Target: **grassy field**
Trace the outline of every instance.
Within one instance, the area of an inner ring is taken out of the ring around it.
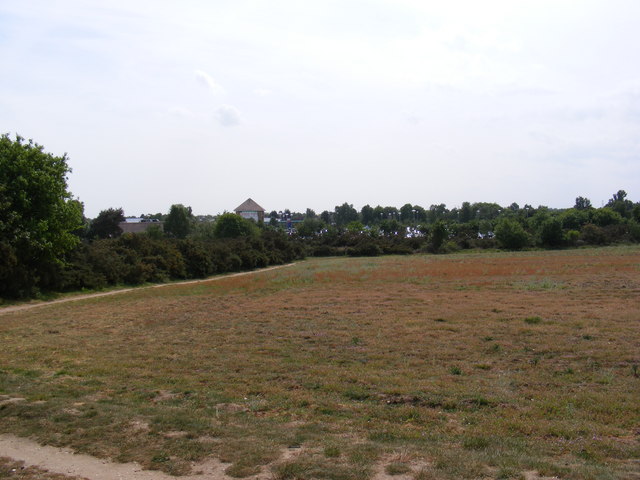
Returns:
[[[213,456],[229,463],[227,474],[238,477],[268,472],[276,480],[315,478],[364,480],[377,472],[419,479],[524,478],[526,471],[569,479],[640,478],[640,247],[621,247],[573,251],[308,260],[290,268],[205,283],[144,290],[0,315],[0,430],[118,461],[138,461],[147,467],[181,475],[189,471],[191,463]]]

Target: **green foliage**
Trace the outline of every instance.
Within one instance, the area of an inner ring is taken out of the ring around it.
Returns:
[[[459,211],[459,222],[462,223],[467,223],[474,219],[473,211],[469,202],[463,202],[463,203]]]
[[[164,231],[166,234],[175,238],[185,238],[192,231],[193,225],[193,216],[191,207],[186,207],[180,203],[172,205],[164,223]]]
[[[429,240],[429,245],[430,251],[434,252],[438,252],[446,241],[448,237],[448,232],[446,224],[442,220],[437,220],[431,228]]]
[[[529,236],[520,223],[516,220],[508,218],[503,218],[497,223],[495,230],[495,236],[500,245],[504,248],[512,250],[518,250],[523,248],[529,244]]]
[[[581,238],[585,243],[593,245],[603,245],[607,243],[606,236],[602,228],[590,223],[585,225],[581,229],[580,234]]]
[[[111,208],[106,210],[102,210],[96,218],[90,222],[88,233],[88,238],[114,238],[120,236],[122,231],[118,223],[125,221],[124,213],[122,208],[115,209]]]
[[[411,223],[414,219],[414,210],[412,205],[408,203],[407,203],[400,208],[400,218],[403,223]]]
[[[602,227],[619,224],[622,223],[623,219],[619,212],[616,211],[609,207],[605,207],[593,211],[591,215],[591,221],[596,225]]]
[[[320,233],[325,227],[325,223],[320,219],[307,216],[301,223],[296,226],[296,230],[299,236],[304,237],[311,237]]]
[[[586,210],[592,208],[592,206],[591,201],[587,198],[580,196],[576,198],[575,202],[574,209],[581,210]]]
[[[580,237],[580,232],[576,230],[568,230],[565,236],[567,244],[571,246],[575,246],[578,244]]]
[[[162,282],[187,278],[202,278],[213,274],[244,270],[281,264],[303,257],[303,251],[291,238],[283,233],[264,230],[260,236],[231,239],[219,239],[201,240],[194,238],[181,239],[153,238],[148,235],[127,233],[118,238],[98,240],[82,244],[69,256],[68,263],[59,275],[57,289],[64,290],[93,289],[122,284],[135,285],[148,282]]]
[[[353,221],[358,221],[358,213],[356,209],[352,205],[345,203],[340,206],[335,206],[335,221],[338,226],[345,225]]]
[[[614,194],[607,204],[606,206],[610,208],[616,212],[622,217],[630,217],[632,210],[634,206],[632,201],[626,199],[627,195],[626,191],[620,190],[615,194]]]
[[[364,226],[361,222],[357,221],[350,221],[346,226],[346,230],[349,232],[354,233],[358,233],[363,231],[365,227]]]
[[[578,230],[585,224],[589,222],[590,218],[590,214],[588,210],[583,209],[579,209],[573,208],[565,211],[560,214],[560,219],[561,219],[563,228],[570,229]]]
[[[73,232],[82,227],[82,204],[72,198],[67,186],[67,176],[69,172],[66,155],[56,156],[44,152],[44,148],[30,140],[26,142],[18,135],[13,142],[7,134],[0,136],[0,253],[0,296],[18,297],[31,295],[39,288],[48,287],[65,253],[73,249],[80,241]]]
[[[398,221],[394,219],[384,220],[380,222],[379,229],[383,234],[388,236],[401,234],[403,230],[402,224]]]
[[[253,222],[233,213],[223,213],[217,220],[215,225],[214,232],[216,238],[230,238],[249,237],[257,235],[259,231],[257,225]]]
[[[379,217],[376,217],[375,211],[371,206],[367,204],[367,205],[363,206],[360,213],[361,219],[364,224],[369,226],[375,223],[379,220]]]
[[[556,217],[550,217],[543,221],[540,227],[540,240],[543,246],[550,247],[560,247],[564,242],[564,238],[561,220]]]

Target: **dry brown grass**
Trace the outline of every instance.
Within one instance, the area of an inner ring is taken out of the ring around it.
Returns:
[[[284,271],[267,272],[210,283],[146,290],[0,316],[0,395],[0,430],[34,437],[45,443],[69,446],[84,452],[178,473],[187,472],[190,463],[210,455],[232,463],[228,473],[237,476],[251,475],[270,463],[277,478],[361,479],[371,476],[377,461],[403,452],[423,467],[412,475],[433,478],[520,478],[525,470],[571,478],[622,478],[638,470],[640,419],[640,249],[635,247],[553,252],[310,260]],[[281,460],[282,450],[292,446],[304,447],[296,459]],[[409,473],[410,462],[397,462],[391,473]],[[19,396],[27,401],[6,401]]]

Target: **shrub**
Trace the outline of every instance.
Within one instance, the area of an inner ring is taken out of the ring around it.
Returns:
[[[562,245],[564,241],[564,238],[561,219],[553,217],[554,218],[549,218],[543,221],[540,227],[540,240],[541,244],[547,247],[558,247]]]
[[[364,240],[359,243],[353,247],[347,249],[347,254],[351,256],[377,256],[382,254],[382,250],[374,241],[370,240]]]
[[[529,236],[520,223],[515,220],[507,218],[504,218],[497,223],[495,230],[495,236],[500,245],[504,248],[512,250],[518,250],[523,248],[529,244]]]
[[[606,236],[601,228],[593,224],[587,224],[582,227],[580,234],[583,241],[588,244],[595,245],[604,245],[606,242]]]

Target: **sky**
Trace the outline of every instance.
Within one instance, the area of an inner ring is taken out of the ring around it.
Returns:
[[[359,210],[364,204],[388,206],[445,204],[450,208],[476,201],[569,208],[580,195],[600,206],[622,188],[634,202],[640,200],[640,8],[638,0],[332,0],[309,2],[297,0],[109,0],[0,0],[0,132],[32,139],[54,155],[68,154],[70,189],[91,219],[106,208],[123,208],[127,216],[168,211],[172,204],[190,205],[197,215],[231,211],[250,196],[267,210],[322,211],[347,202]]]

